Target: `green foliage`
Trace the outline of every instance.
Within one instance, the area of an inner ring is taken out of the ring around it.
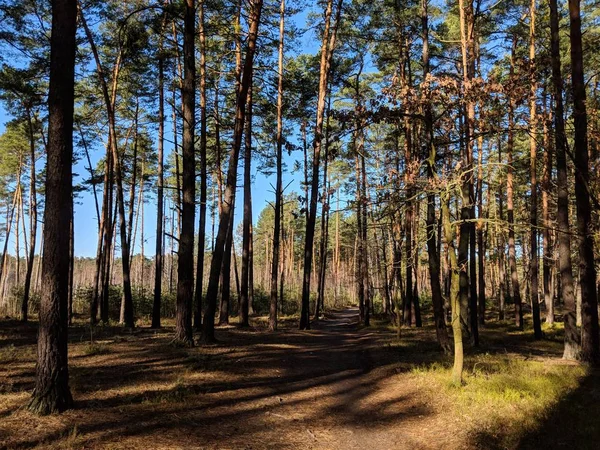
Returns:
[[[151,317],[153,305],[153,293],[147,290],[142,291],[133,287],[133,297],[134,313],[136,318],[146,320]],[[122,288],[119,286],[109,286],[109,318],[111,322],[119,323],[120,313],[122,294]],[[88,314],[93,296],[93,287],[90,286],[77,289],[74,296],[74,310]],[[171,318],[175,316],[176,297],[175,293],[163,293],[161,300],[161,316],[165,318]]]
[[[579,366],[563,365],[522,359],[514,355],[481,354],[467,358],[463,385],[460,389],[450,383],[450,367],[446,364],[436,363],[415,368],[411,371],[417,378],[417,384],[432,393],[441,391],[447,399],[447,404],[451,414],[480,433],[487,436],[489,448],[513,448],[522,436],[537,429],[551,408],[557,404],[564,395],[577,387],[586,373],[586,368]]]

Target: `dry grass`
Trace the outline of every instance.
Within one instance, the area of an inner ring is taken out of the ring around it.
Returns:
[[[482,348],[468,351],[464,386],[458,389],[448,384],[450,359],[437,351],[432,328],[402,330],[401,340],[395,339],[396,330],[382,319],[369,329],[353,325],[355,309],[328,314],[311,332],[297,332],[294,320],[281,320],[282,332],[267,333],[264,318],[255,318],[252,329],[242,330],[232,326],[217,328],[218,345],[185,349],[171,346],[172,328],[127,332],[117,327],[99,327],[91,334],[89,328],[79,325],[70,331],[71,385],[77,408],[60,416],[37,418],[23,409],[33,385],[35,352],[35,327],[4,321],[0,325],[0,448],[233,448],[398,449],[529,448],[527,442],[539,442],[538,432],[557,429],[554,415],[577,402],[587,404],[585,396],[596,391],[596,376],[579,365],[566,365],[560,360],[561,326],[546,330],[547,340],[537,343],[528,332],[519,332],[507,324],[490,323],[482,332]],[[586,415],[569,412],[588,435],[595,430]],[[586,448],[587,437],[571,432],[577,445],[564,448]]]

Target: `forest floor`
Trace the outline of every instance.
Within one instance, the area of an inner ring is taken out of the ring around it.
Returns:
[[[157,331],[141,328],[129,331],[116,327],[96,327],[92,342],[89,328],[82,325],[70,330],[70,377],[76,408],[59,416],[37,417],[25,410],[34,383],[36,324],[26,325],[6,320],[0,321],[0,448],[83,448],[358,449],[473,449],[598,448],[600,437],[600,375],[595,371],[561,360],[561,329],[557,326],[545,328],[547,340],[534,342],[532,333],[518,331],[506,323],[492,322],[481,330],[481,348],[468,350],[463,388],[449,385],[451,359],[437,350],[433,328],[403,329],[399,340],[394,329],[382,319],[367,329],[358,325],[355,307],[330,312],[309,331],[297,331],[294,322],[282,323],[280,332],[268,333],[259,317],[248,330],[230,326],[217,328],[218,345],[181,349],[171,345],[172,327]]]

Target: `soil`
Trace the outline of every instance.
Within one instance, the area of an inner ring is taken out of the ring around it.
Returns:
[[[231,326],[217,328],[218,344],[185,349],[171,346],[173,330],[168,328],[157,331],[139,328],[131,333],[119,328],[98,328],[91,346],[89,326],[70,330],[70,373],[75,409],[58,416],[36,417],[24,408],[32,389],[35,370],[35,326],[6,321],[0,322],[0,343],[4,348],[4,364],[0,369],[0,448],[109,448],[304,449],[459,449],[472,447],[469,430],[445,412],[444,400],[422,386],[422,380],[411,371],[412,367],[442,359],[435,343],[433,330],[407,330],[401,339],[412,340],[410,351],[392,344],[396,338],[395,332],[385,327],[362,328],[358,324],[358,309],[349,308],[329,313],[309,331],[297,331],[294,323],[283,324],[281,332],[269,333],[255,321],[255,328],[243,329]]]

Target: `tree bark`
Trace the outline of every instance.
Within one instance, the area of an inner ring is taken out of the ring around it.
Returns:
[[[593,365],[600,363],[600,341],[598,317],[598,306],[595,263],[594,258],[594,242],[591,212],[589,162],[587,128],[586,89],[584,77],[580,6],[580,0],[569,0],[571,55],[571,68],[574,106],[573,110],[575,171],[576,177],[575,192],[577,215],[577,230],[579,237],[579,253],[581,302],[582,306],[581,359]]]
[[[42,295],[39,319],[38,352],[35,387],[28,409],[39,414],[45,414],[61,412],[72,407],[73,401],[68,382],[68,324],[67,309],[69,252],[64,250],[69,246],[69,229],[64,225],[69,222],[72,208],[72,179],[74,90],[74,75],[76,40],[77,4],[75,0],[52,0],[52,24],[50,62],[50,78],[48,102],[49,118],[44,220],[45,232],[42,275],[44,288]]]
[[[248,93],[247,108],[244,165],[244,197],[243,220],[243,234],[242,267],[241,293],[240,302],[240,326],[249,326],[249,286],[250,264],[251,227],[252,223],[251,182],[252,137],[252,89],[251,85]],[[277,216],[277,206],[275,213]]]
[[[554,134],[556,153],[557,181],[557,229],[558,251],[558,268],[560,275],[560,296],[563,302],[564,312],[564,325],[565,333],[563,358],[570,360],[577,359],[580,349],[580,336],[576,322],[576,308],[571,255],[571,243],[569,217],[569,201],[566,150],[567,142],[565,131],[563,97],[563,83],[561,70],[560,49],[559,18],[556,0],[550,0],[551,49],[552,63],[552,79],[554,94]]]
[[[82,10],[80,8],[80,18],[93,53],[96,65],[98,77],[101,85],[102,90],[109,123],[109,145],[112,155],[112,163],[117,189],[117,203],[119,218],[119,222],[121,246],[121,260],[123,281],[124,309],[124,320],[125,326],[130,328],[134,327],[133,301],[132,299],[130,275],[129,244],[127,234],[127,222],[125,216],[125,211],[122,176],[122,170],[121,163],[118,152],[116,126],[115,108],[117,93],[118,76],[120,72],[122,57],[122,50],[119,51],[113,70],[112,88],[112,92],[109,93],[108,87],[98,52],[92,35],[86,21]],[[108,293],[107,290],[104,294],[106,301]]]
[[[195,205],[195,150],[194,146],[195,124],[195,0],[185,0],[184,31],[184,77],[182,87],[183,121],[182,166],[182,188],[183,198],[181,216],[181,225],[178,250],[178,271],[176,317],[175,342],[181,345],[188,346],[193,346],[192,312],[194,280],[194,249]]]
[[[531,298],[534,334],[535,339],[540,339],[543,337],[541,326],[539,300],[539,266],[538,243],[538,216],[537,155],[537,122],[536,101],[537,87],[536,72],[535,49],[535,34],[536,4],[535,0],[531,0],[530,7],[530,42],[529,46],[530,110],[530,122],[529,126],[530,144],[530,187],[531,191],[530,206],[530,257],[531,271],[530,275],[531,285]]]
[[[467,310],[468,316],[463,319],[467,321],[467,328],[473,346],[479,345],[477,311],[477,300],[475,246],[475,238],[474,209],[475,205],[473,181],[473,137],[475,118],[475,108],[473,100],[466,100],[465,108],[464,135],[464,146],[462,184],[462,199],[460,232],[458,254],[458,265],[460,269],[460,300],[462,305],[468,304]],[[466,6],[463,0],[459,0],[459,5],[463,82],[463,88],[468,99],[472,85],[474,70],[473,34],[474,24],[473,3],[468,0]]]
[[[512,95],[509,94],[508,127],[507,158],[507,208],[508,230],[509,260],[513,294],[513,299],[515,306],[515,324],[519,329],[523,329],[523,316],[519,280],[517,271],[515,241],[514,220],[513,181],[513,173],[514,169],[513,164],[514,134],[514,116],[515,102]],[[513,38],[512,50],[510,62],[510,71],[511,79],[514,83],[515,78],[514,69],[514,63],[517,41],[516,34]]]
[[[201,324],[203,283],[204,269],[206,230],[207,196],[207,180],[208,176],[207,165],[207,99],[206,76],[206,34],[204,20],[204,5],[205,1],[201,0],[198,5],[199,23],[200,70],[200,178],[200,200],[197,261],[195,297],[196,311],[194,322],[195,329],[200,329]]]
[[[159,54],[158,59],[158,70],[159,68],[158,81],[159,106],[158,113],[158,144],[157,167],[157,218],[155,252],[155,266],[154,289],[152,320],[152,328],[161,328],[161,306],[162,286],[163,264],[163,236],[164,232],[163,228],[164,218],[164,123],[165,119],[164,106],[164,59],[162,54]]]
[[[329,72],[336,40],[337,28],[341,14],[343,0],[338,0],[335,23],[331,28],[331,17],[333,6],[333,0],[328,0],[325,15],[325,28],[322,39],[320,69],[316,122],[313,144],[313,156],[310,200],[307,206],[307,217],[304,256],[303,280],[301,309],[299,329],[310,329],[310,289],[313,252],[319,184],[319,175],[321,151],[323,134],[323,127],[326,98],[328,87]]]
[[[331,104],[331,96],[328,96],[327,116],[326,120],[324,140],[325,144],[323,167],[323,188],[321,202],[321,234],[319,246],[319,255],[320,253],[317,293],[317,298],[314,315],[314,320],[318,320],[320,313],[323,309],[324,301],[325,275],[327,252],[327,243],[326,226],[328,210],[328,181],[329,139]]]
[[[37,230],[37,205],[36,182],[36,168],[35,141],[32,118],[29,108],[27,112],[30,152],[30,187],[29,194],[30,210],[29,214],[30,224],[29,257],[28,257],[23,296],[21,318],[25,323],[28,319],[28,309],[31,283],[35,253]]]
[[[283,110],[284,50],[285,28],[285,0],[280,0],[280,9],[279,38],[278,57],[277,120],[276,153],[276,173],[275,202],[272,257],[270,293],[269,322],[269,331],[277,331],[277,322],[278,300],[277,296],[280,249],[280,238],[282,234],[281,226],[283,218],[282,166],[283,148]],[[283,270],[281,279],[283,284]],[[280,293],[283,294],[283,285]],[[281,295],[279,301],[283,300]]]
[[[450,287],[450,299],[452,314],[451,324],[452,324],[454,347],[454,363],[452,373],[452,382],[457,385],[462,385],[462,375],[464,362],[462,329],[461,318],[461,308],[459,294],[460,269],[458,265],[457,255],[455,245],[455,228],[450,221],[449,203],[450,199],[449,193],[446,191],[441,194],[442,219],[444,234],[444,239],[448,249],[449,263],[449,268],[451,280]]]
[[[246,56],[244,64],[242,81],[240,90],[237,96],[233,142],[230,156],[224,200],[220,214],[219,226],[212,259],[206,301],[206,306],[202,331],[202,342],[210,343],[215,341],[214,330],[214,319],[218,289],[219,275],[223,261],[227,231],[233,211],[237,181],[237,172],[239,155],[241,147],[244,129],[247,97],[252,77],[254,56],[263,2],[262,0],[254,0],[251,5],[249,30]]]

